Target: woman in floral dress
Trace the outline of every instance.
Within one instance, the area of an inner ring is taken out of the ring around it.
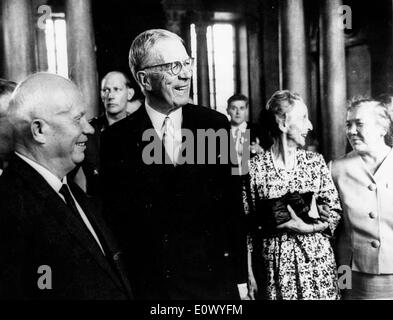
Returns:
[[[250,162],[250,176],[249,185],[244,188],[244,201],[246,213],[260,215],[267,212],[255,212],[257,202],[264,199],[272,199],[279,198],[290,192],[297,192],[301,194],[312,191],[317,203],[323,203],[318,209],[320,217],[313,223],[306,223],[300,218],[288,207],[292,219],[279,225],[273,234],[262,237],[251,238],[250,251],[254,250],[251,258],[262,262],[249,268],[250,278],[254,277],[252,271],[261,275],[262,283],[258,283],[259,295],[264,299],[340,299],[337,278],[337,268],[330,240],[340,219],[341,209],[338,196],[329,171],[322,156],[317,153],[303,150],[298,148],[304,146],[307,133],[312,129],[312,125],[308,118],[307,107],[298,95],[285,90],[275,92],[267,104],[265,118],[266,128],[272,139],[272,146],[254,158]],[[265,226],[263,224],[258,227],[263,231]],[[250,286],[250,291],[254,291],[256,287]]]

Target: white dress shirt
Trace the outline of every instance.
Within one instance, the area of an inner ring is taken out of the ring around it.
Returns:
[[[63,184],[67,184],[67,177],[64,177],[62,181],[55,175],[47,169],[38,163],[17,152],[14,153],[27,163],[41,175],[45,180],[54,190],[65,203],[66,202],[62,194],[59,192]],[[71,191],[69,190],[78,210],[79,213],[83,221],[101,249],[105,256],[105,253],[101,244],[94,230],[87,217],[78,203]]]
[[[151,107],[145,101],[146,110],[148,115],[152,122],[154,128],[158,136],[163,140],[163,132],[164,134],[163,126],[166,118],[168,117],[167,130],[165,139],[169,139],[165,145],[166,149],[169,147],[174,150],[166,150],[171,160],[175,165],[178,158],[182,143],[182,134],[181,130],[182,122],[182,108],[179,108],[170,113],[171,114],[166,115],[157,111]]]
[[[247,122],[244,121],[243,123],[238,126],[233,126],[232,124],[231,128],[231,132],[234,139],[236,139],[237,133],[238,128],[239,130],[239,131],[243,136],[246,131],[247,127]]]

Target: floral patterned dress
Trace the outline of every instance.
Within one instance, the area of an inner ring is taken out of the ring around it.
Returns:
[[[258,252],[253,252],[253,257],[258,257],[262,262],[259,267],[264,270],[258,270],[263,276],[264,284],[258,288],[264,299],[296,299],[300,300],[325,299],[339,299],[340,295],[338,287],[336,263],[330,241],[330,237],[333,233],[341,217],[341,208],[337,191],[332,181],[331,176],[322,155],[312,152],[298,149],[296,153],[296,163],[294,169],[289,172],[276,166],[270,150],[265,151],[250,161],[250,188],[244,188],[243,196],[246,214],[255,208],[255,200],[278,198],[289,192],[297,191],[300,193],[313,192],[317,199],[328,205],[331,213],[328,232],[319,232],[308,234],[302,234],[287,232],[282,232],[270,237],[258,239],[263,243],[253,244],[251,239],[250,250],[258,248]]]

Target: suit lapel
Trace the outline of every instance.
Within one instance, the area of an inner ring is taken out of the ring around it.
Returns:
[[[61,198],[52,188],[39,173],[34,170],[33,168],[18,157],[15,157],[13,164],[13,169],[20,177],[22,179],[26,181],[26,188],[30,188],[36,195],[42,199],[45,208],[44,212],[48,213],[57,220],[60,226],[64,226],[69,233],[76,239],[80,246],[86,249],[97,262],[110,276],[118,285],[122,288],[118,278],[115,275],[111,269],[109,264],[102,252],[95,239],[85,225],[81,217],[76,217],[67,206]],[[86,203],[79,197],[76,199],[84,211],[89,220],[91,219],[86,208]]]
[[[91,207],[88,203],[88,198],[84,195],[83,191],[78,188],[74,183],[70,182],[69,185],[73,194],[87,217],[97,235],[98,238],[105,252],[107,259],[111,261],[112,266],[115,267],[122,282],[123,286],[128,292],[130,296],[132,296],[131,292],[125,272],[123,266],[117,263],[118,260],[114,259],[119,255],[119,250],[115,247],[114,240],[109,234],[107,230],[104,225],[104,222],[89,210],[90,206]],[[107,261],[103,262],[103,267],[112,277],[120,286],[118,279],[109,267],[109,263]]]

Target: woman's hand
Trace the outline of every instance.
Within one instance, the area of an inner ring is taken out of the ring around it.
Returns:
[[[318,205],[318,211],[320,218],[323,222],[325,222],[329,224],[330,218],[330,211],[329,206],[325,205]]]
[[[328,223],[324,221],[320,220],[313,224],[309,224],[305,223],[302,219],[298,217],[291,207],[288,204],[287,208],[290,214],[291,218],[292,219],[278,226],[277,225],[277,229],[283,229],[285,228],[294,232],[304,234],[308,234],[318,232],[320,232],[324,230],[328,227]]]

